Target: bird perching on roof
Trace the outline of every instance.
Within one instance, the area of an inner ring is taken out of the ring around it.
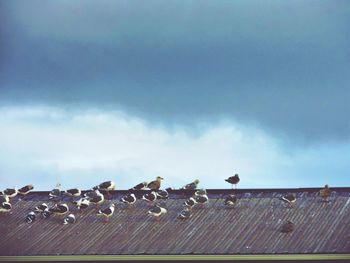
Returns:
[[[30,184],[28,185],[27,185],[19,189],[18,190],[18,194],[24,197],[25,196],[32,190],[34,189],[34,186]]]
[[[113,181],[106,181],[102,183],[94,187],[93,186],[93,190],[99,190],[103,192],[106,192],[109,198],[110,196],[110,191],[116,190],[115,189],[116,185],[115,184]]]
[[[153,201],[157,200],[157,195],[155,191],[151,191],[153,192],[145,194],[142,196],[142,200],[145,200],[149,202],[155,202]]]
[[[129,207],[135,203],[137,199],[134,193],[130,193],[132,194],[128,194],[124,196],[120,199],[120,201],[128,205],[128,207]]]
[[[61,204],[56,204],[56,205],[50,208],[49,207],[49,211],[55,215],[63,215],[69,212],[69,208],[67,204],[63,203],[59,203]]]
[[[183,190],[193,190],[197,189],[197,187],[200,181],[197,179],[192,182],[186,185],[181,188]]]
[[[237,202],[237,198],[236,195],[232,194],[231,194],[227,196],[224,201],[224,204],[229,207],[233,207]]]
[[[7,202],[4,202],[0,204],[0,212],[4,212],[6,213],[11,211],[12,207],[11,203]]]
[[[10,202],[10,198],[6,195],[2,193],[1,195],[0,193],[0,204],[6,202]]]
[[[25,221],[29,224],[33,223],[36,219],[36,216],[34,212],[33,211],[29,213],[28,213],[25,219]]]
[[[34,213],[43,213],[47,208],[48,210],[48,205],[45,203],[43,203],[39,205],[34,208]]]
[[[177,218],[183,220],[190,218],[192,215],[191,210],[187,207],[186,207],[179,213]]]
[[[97,205],[97,207],[104,202],[104,196],[103,194],[98,191],[100,190],[95,190],[95,195],[92,195],[89,199],[90,203],[92,203],[96,205]]]
[[[18,193],[18,191],[16,187],[12,188],[8,188],[3,191],[4,195],[9,196],[7,197],[11,198],[15,197]]]
[[[167,210],[165,208],[158,206],[160,205],[156,205],[148,211],[148,215],[155,217],[158,221],[160,217],[163,214],[167,213]]]
[[[131,190],[145,190],[149,189],[147,187],[148,183],[147,182],[143,182],[138,184],[132,188],[128,189]]]
[[[290,193],[291,194],[288,194],[284,196],[283,195],[281,199],[286,203],[287,203],[289,208],[292,208],[294,205],[296,201],[296,197],[295,195]]]
[[[166,190],[158,190],[157,192],[156,190],[157,199],[161,199],[165,200],[168,199],[169,195],[168,191]]]
[[[106,223],[113,214],[115,210],[115,204],[113,203],[107,208],[105,208],[98,211],[97,215],[102,215],[105,217],[105,221]]]
[[[74,214],[69,214],[68,216],[63,219],[63,223],[64,225],[71,224],[75,223],[76,222],[76,218]]]
[[[77,197],[81,195],[81,190],[78,188],[74,188],[66,190],[63,192],[66,196],[67,195],[71,197]]]
[[[290,221],[287,221],[286,223],[282,225],[281,232],[286,233],[292,232],[294,229],[294,223]]]
[[[79,210],[80,211],[84,210],[89,207],[90,203],[90,201],[87,197],[83,197],[76,201],[73,201],[73,203]]]
[[[235,186],[235,190],[237,187],[238,182],[239,184],[240,179],[238,174],[234,174],[236,175],[230,177],[224,180],[227,182],[231,184],[232,185],[232,189],[234,184]]]
[[[49,198],[50,200],[53,199],[57,199],[61,196],[61,192],[60,188],[61,184],[59,182],[56,186],[56,188],[52,189],[49,194]]]
[[[160,188],[161,184],[161,180],[163,180],[163,178],[159,176],[157,176],[155,181],[150,182],[147,186],[147,188],[149,188],[151,190],[158,191]]]
[[[328,185],[326,184],[324,188],[319,191],[319,195],[323,198],[325,202],[328,202],[328,198],[331,194],[331,191]]]
[[[196,199],[193,197],[191,197],[185,201],[184,204],[187,208],[192,209],[192,207],[194,207],[197,203]]]

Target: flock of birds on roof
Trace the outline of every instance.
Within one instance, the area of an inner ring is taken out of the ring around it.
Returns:
[[[72,198],[71,202],[80,212],[86,209],[92,205],[98,210],[96,215],[105,217],[106,223],[114,213],[116,206],[114,202],[107,207],[100,209],[100,205],[106,200],[104,193],[110,198],[110,191],[116,190],[114,181],[106,181],[96,186],[82,194],[82,191],[78,188],[69,189],[64,191],[60,189],[61,185],[57,184],[55,188],[49,193],[49,199],[57,202],[51,206],[45,203],[36,206],[25,218],[26,223],[33,223],[36,219],[38,214],[42,214],[42,218],[49,218],[52,216],[65,216],[63,219],[63,224],[71,224],[76,222],[76,216],[70,212],[69,206],[61,200],[61,196],[68,196]],[[119,200],[130,208],[138,199],[155,205],[146,212],[158,220],[160,216],[167,213],[167,209],[156,203],[157,200],[166,200],[169,196],[169,191],[173,188],[160,189],[162,177],[157,176],[156,180],[149,183],[143,182],[128,190],[128,193]],[[192,215],[192,208],[197,205],[204,205],[209,202],[209,198],[205,189],[198,189],[199,180],[198,179],[180,188],[182,190],[195,190],[194,194],[183,203],[183,210],[178,214],[177,218],[183,220],[190,218]],[[28,193],[34,189],[33,185],[27,185],[19,189],[15,188],[8,188],[0,192],[0,212],[10,212],[12,208],[11,199],[18,195],[21,201]],[[290,193],[281,197],[281,200],[286,203],[289,208],[293,208],[296,201],[296,196]],[[236,194],[228,194],[224,200],[224,205],[230,207],[234,207],[238,200]],[[326,184],[323,189],[319,191],[319,195],[327,202],[332,190]],[[224,180],[236,188],[240,180],[239,175],[236,174]],[[288,220],[282,227],[281,231],[285,233],[293,231],[294,227],[294,223]],[[145,193],[140,195],[141,190],[149,190]]]

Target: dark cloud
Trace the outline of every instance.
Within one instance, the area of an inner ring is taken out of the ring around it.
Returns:
[[[346,14],[350,6],[347,2],[323,1],[286,3],[266,2],[262,7],[259,2],[203,1],[199,3],[172,1],[165,3],[157,1],[148,1],[142,4],[131,1],[114,3],[107,0],[97,4],[88,1],[84,4],[61,1],[40,5],[35,1],[20,5],[12,1],[7,4],[0,2],[7,14],[0,17],[1,39],[0,103],[5,104],[40,103],[70,106],[118,107],[152,120],[167,123],[191,123],[196,120],[213,120],[224,117],[247,123],[252,122],[266,129],[293,137],[314,141],[340,139],[349,139],[350,131],[349,115],[350,81],[350,38],[347,27],[350,21]]]

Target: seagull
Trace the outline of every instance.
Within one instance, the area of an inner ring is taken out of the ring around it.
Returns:
[[[112,181],[107,181],[102,183],[97,186],[93,187],[93,190],[98,190],[105,191],[109,197],[110,195],[109,191],[115,190],[115,183]]]
[[[43,213],[47,208],[48,210],[48,205],[46,203],[42,203],[42,204],[35,207],[34,210],[35,213]]]
[[[18,194],[21,195],[25,196],[26,195],[33,189],[34,189],[34,186],[30,184],[28,185],[27,185],[23,187],[18,190]]]
[[[147,201],[152,202],[156,200],[157,199],[157,195],[155,191],[151,191],[153,192],[145,194],[142,196],[142,199]]]
[[[47,208],[43,211],[45,212],[42,212],[42,217],[46,219],[50,217],[53,213],[50,209],[51,208]]]
[[[104,215],[106,219],[106,223],[108,221],[109,217],[111,217],[113,215],[115,208],[115,204],[112,203],[108,208],[102,209],[98,211],[98,215]]]
[[[72,224],[76,222],[76,218],[75,218],[74,214],[69,214],[65,219],[64,217],[63,224],[67,225],[65,224]]]
[[[282,227],[281,232],[285,233],[292,232],[294,229],[294,223],[290,221],[287,221]]]
[[[283,195],[282,200],[287,203],[290,208],[292,208],[295,202],[296,202],[296,198],[294,194],[289,194],[284,196]]]
[[[67,204],[61,203],[63,204],[57,204],[53,207],[48,209],[50,210],[49,211],[53,213],[54,214],[59,215],[63,215],[67,213],[68,211],[69,213],[69,208]]]
[[[195,196],[197,196],[206,195],[207,193],[206,189],[200,189],[195,192]]]
[[[99,204],[103,203],[104,199],[104,195],[103,194],[98,191],[100,190],[95,190],[96,195],[89,199],[90,203],[92,203],[96,205],[101,205]]]
[[[198,195],[200,196],[196,196],[195,199],[198,204],[204,204],[208,202],[209,200],[208,196],[206,195]]]
[[[139,184],[138,184],[132,188],[128,190],[145,190],[149,189],[147,187],[148,183],[147,182],[143,182]]]
[[[71,189],[64,191],[64,194],[69,196],[76,197],[80,196],[81,194],[81,190],[78,188],[75,188]]]
[[[96,190],[91,190],[87,191],[84,195],[84,197],[88,198],[92,198],[96,196],[97,195]]]
[[[33,212],[31,212],[26,216],[25,221],[29,224],[35,221],[36,217],[35,213]]]
[[[134,193],[130,193],[132,194],[129,194],[121,198],[120,201],[127,204],[129,206],[135,203],[137,199],[136,198],[135,194]]]
[[[157,176],[155,181],[150,182],[147,186],[147,188],[152,189],[150,190],[154,190],[156,191],[160,189],[161,181],[162,179],[163,181],[163,178],[159,176]]]
[[[90,203],[89,199],[84,197],[82,198],[81,198],[77,201],[73,201],[73,204],[76,205],[79,210],[83,210],[87,208],[88,208],[88,207]]]
[[[186,207],[183,211],[181,211],[177,218],[179,219],[183,219],[182,220],[190,218],[192,216],[191,211],[190,209]]]
[[[157,198],[158,199],[168,199],[169,193],[168,194],[167,190],[159,190],[156,192]]]
[[[0,212],[7,212],[11,211],[12,207],[11,203],[7,202],[3,202],[2,204],[1,202],[0,208]]]
[[[324,189],[322,189],[319,191],[319,195],[323,198],[325,202],[328,202],[328,197],[330,196],[331,192],[331,191],[328,185],[326,184]]]
[[[153,216],[157,218],[158,221],[159,219],[159,217],[163,214],[167,213],[167,210],[164,208],[157,205],[156,205],[148,211],[148,214],[151,216]]]
[[[3,193],[9,197],[10,198],[12,198],[16,196],[18,192],[17,188],[15,187],[13,188],[8,188],[3,191]]]
[[[185,201],[184,204],[185,205],[189,208],[191,209],[196,203],[197,205],[197,202],[195,198],[191,197]]]
[[[59,182],[56,186],[56,188],[52,190],[49,194],[49,199],[52,199],[60,197],[61,193],[60,188],[61,184]]]
[[[3,194],[1,194],[0,197],[0,204],[5,202],[9,203],[10,201],[9,197],[7,195]]]
[[[224,180],[227,182],[233,185],[232,186],[232,188],[234,184],[236,189],[238,182],[239,184],[240,179],[238,174],[234,174],[236,175],[230,177]]]
[[[186,185],[181,188],[181,189],[186,190],[193,190],[197,189],[198,183],[199,185],[199,180],[197,179],[193,181],[193,182]]]
[[[236,195],[231,194],[229,195],[225,198],[224,204],[228,206],[234,206],[236,204],[237,200],[237,199]]]

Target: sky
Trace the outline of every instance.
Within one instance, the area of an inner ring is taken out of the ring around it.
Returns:
[[[50,1],[0,1],[0,185],[4,188],[33,183],[36,190],[48,190],[61,182],[62,188],[79,187],[87,189],[105,180],[114,180],[118,189],[127,189],[141,182],[154,180],[156,176],[163,176],[162,186],[178,188],[196,179],[200,180],[199,186],[208,189],[231,188],[224,180],[238,172],[241,178],[240,188],[275,188],[337,186],[350,186],[350,47],[350,2],[345,0],[247,1],[240,0],[228,1],[155,0],[81,1],[56,0]]]

